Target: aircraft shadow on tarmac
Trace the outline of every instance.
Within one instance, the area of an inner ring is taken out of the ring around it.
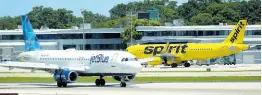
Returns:
[[[110,88],[123,88],[121,87],[120,87],[119,83],[113,83],[107,84],[103,86],[97,86],[94,84],[87,83],[89,84],[82,83],[84,84],[68,84],[66,88],[71,88],[86,87],[97,88],[101,87]],[[36,86],[33,88],[58,88],[56,84],[54,83],[25,83],[21,84],[17,84],[17,86],[23,86],[27,87],[24,85],[30,85],[30,87],[32,86]],[[128,83],[126,88],[139,88],[139,86],[134,85],[137,84],[148,84],[146,83],[142,83],[138,82],[140,83]],[[63,88],[65,87],[60,87]],[[1,87],[0,89],[2,89]]]

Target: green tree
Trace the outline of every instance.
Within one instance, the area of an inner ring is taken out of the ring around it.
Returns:
[[[201,13],[197,15],[192,17],[190,20],[193,24],[198,25],[207,25],[212,24],[212,19],[209,18],[212,18],[212,15],[208,13]]]
[[[73,11],[64,9],[60,9],[54,10],[50,7],[37,6],[32,8],[34,9],[28,13],[28,16],[31,22],[33,27],[36,28],[41,28],[42,26],[46,26],[50,28],[56,28],[54,29],[61,28],[59,29],[69,28],[73,25],[74,25],[72,21],[74,21],[75,17],[72,13],[73,13]]]
[[[105,16],[99,14],[95,14],[90,11],[83,11],[82,13],[84,16],[85,23],[91,23],[92,27],[96,27],[94,28],[101,26],[99,24],[100,22],[104,22],[108,20],[109,19]]]
[[[242,15],[241,13],[241,18],[245,18],[247,19],[249,24],[254,24],[260,22],[261,22],[261,1],[259,0],[249,0],[248,2],[244,4],[243,8],[241,8],[242,10],[241,9]]]
[[[13,18],[9,16],[4,16],[6,17],[0,17],[0,29],[2,30],[9,29],[7,30],[11,29],[15,29],[17,27],[17,23],[16,19]]]

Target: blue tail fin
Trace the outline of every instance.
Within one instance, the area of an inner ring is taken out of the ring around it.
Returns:
[[[41,48],[36,36],[33,30],[32,25],[31,25],[29,20],[26,15],[21,15],[20,17],[22,25],[23,32],[24,38],[25,47],[25,51],[30,51],[41,50]]]

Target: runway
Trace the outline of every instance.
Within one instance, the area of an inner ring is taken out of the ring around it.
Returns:
[[[0,83],[0,92],[3,93],[19,93],[19,95],[143,95],[179,95],[259,95],[261,94],[260,89],[261,83],[259,82],[215,82],[211,83],[199,82],[197,83],[129,83],[126,88],[121,88],[119,87],[119,83],[107,83],[106,86],[102,87],[98,87],[93,84],[95,83],[78,83],[68,84],[68,88],[57,88],[55,83]]]

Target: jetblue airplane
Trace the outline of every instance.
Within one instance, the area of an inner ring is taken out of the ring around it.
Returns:
[[[126,83],[134,79],[136,75],[142,68],[140,61],[137,60],[135,56],[127,52],[123,51],[103,51],[93,50],[87,51],[71,49],[63,50],[44,50],[41,48],[39,43],[28,18],[24,15],[22,15],[21,18],[23,30],[25,49],[26,52],[21,53],[17,56],[18,62],[8,62],[0,64],[0,66],[4,67],[8,67],[10,70],[14,68],[29,69],[33,72],[33,71],[37,70],[41,70],[46,71],[52,74],[54,79],[57,83],[57,87],[67,87],[67,83],[72,83],[78,80],[78,76],[99,76],[99,78],[95,80],[95,83],[98,87],[99,85],[104,86],[106,81],[102,78],[105,76],[112,76],[114,80],[120,81],[120,87],[126,87]]]

